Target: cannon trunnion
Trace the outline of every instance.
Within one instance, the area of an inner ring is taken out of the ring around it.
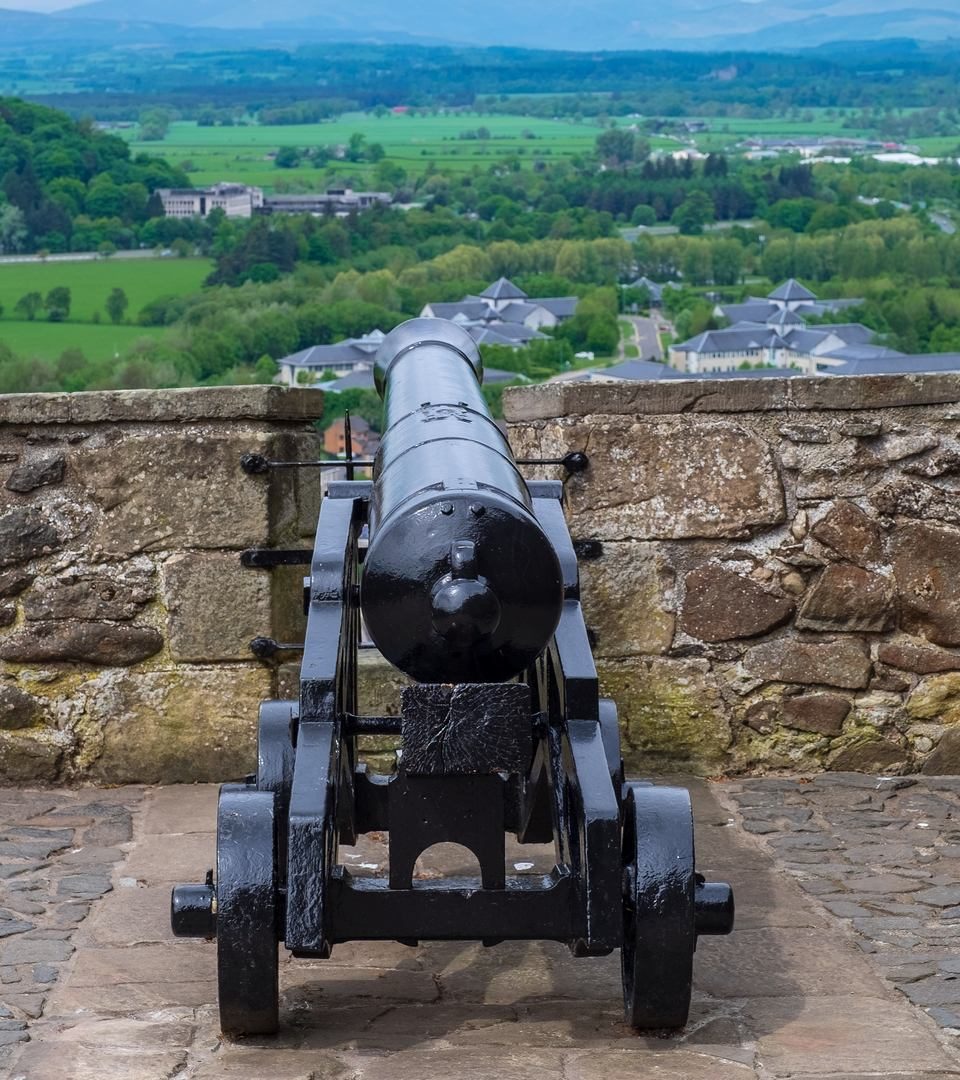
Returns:
[[[626,1017],[636,1030],[670,1030],[686,1024],[697,936],[731,931],[734,901],[729,885],[708,883],[696,872],[691,802],[686,790],[624,781],[615,703],[601,697],[580,604],[576,555],[564,521],[560,482],[523,482],[504,436],[490,418],[480,391],[481,365],[473,339],[453,323],[422,319],[401,325],[386,338],[377,357],[376,380],[385,402],[384,433],[372,480],[331,483],[321,509],[305,592],[308,619],[298,701],[265,701],[260,710],[257,772],[245,783],[222,786],[218,811],[216,871],[202,884],[174,888],[171,918],[175,934],[217,939],[221,1027],[227,1035],[268,1034],[278,1030],[278,945],[298,956],[328,957],[336,944],[352,940],[552,940],[566,943],[577,957],[621,951]],[[356,670],[362,614],[373,639],[385,657],[416,681],[402,692],[400,717],[358,716]],[[421,853],[438,842],[461,843],[479,860],[479,877],[414,880],[414,864]],[[338,847],[374,830],[389,833],[389,875],[359,878],[338,861]],[[371,775],[356,756],[359,734],[400,734],[403,742],[394,776]],[[554,867],[546,874],[506,874],[505,837],[509,831],[522,843],[553,843]]]

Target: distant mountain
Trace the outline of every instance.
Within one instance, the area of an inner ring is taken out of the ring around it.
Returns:
[[[129,18],[130,0],[96,0],[47,16],[0,12],[0,28],[20,36],[34,33],[45,39],[69,38],[68,26],[81,27],[84,39],[155,42],[219,41],[231,33],[263,45],[317,41],[415,42],[589,50],[678,49],[735,49],[794,50],[839,41],[873,41],[896,38],[933,42],[960,37],[960,5],[957,0],[921,0],[923,6],[910,9],[903,0],[677,0],[666,6],[658,0],[594,0],[587,6],[580,0],[488,0],[482,5],[425,0],[400,6],[393,0],[356,0],[342,7],[325,0],[154,0],[139,0],[136,19]],[[25,20],[50,20],[49,24],[25,24]],[[22,21],[13,26],[10,15]]]
[[[335,27],[276,25],[268,29],[236,28],[176,23],[150,16],[139,19],[77,14],[78,9],[70,9],[49,15],[0,7],[0,47],[22,47],[36,44],[95,45],[136,47],[153,45],[187,49],[272,48],[294,48],[302,43],[344,41],[375,44],[445,44],[435,38],[373,30],[368,28],[350,30]]]

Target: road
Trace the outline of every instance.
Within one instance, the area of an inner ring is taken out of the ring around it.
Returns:
[[[103,260],[152,259],[159,257],[156,250],[152,249],[120,250],[109,256],[103,256],[96,252],[77,252],[50,254],[45,256],[33,255],[0,255],[0,265],[43,263],[71,263]]]
[[[657,330],[658,322],[654,318],[635,316],[630,316],[629,321],[633,324],[635,337],[640,359],[648,360],[652,359],[661,360],[663,355],[659,335]]]

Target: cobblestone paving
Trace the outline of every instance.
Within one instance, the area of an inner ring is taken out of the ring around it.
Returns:
[[[87,790],[43,791],[0,789],[0,1074],[30,1035],[31,1023],[41,1016],[48,997],[73,953],[72,937],[94,901],[112,888],[111,877],[114,866],[124,858],[132,839],[131,807],[139,803],[140,789],[127,788],[122,791]]]
[[[728,786],[747,831],[762,836],[781,866],[833,915],[848,922],[856,932],[859,945],[886,978],[960,1042],[960,777],[873,777],[856,774],[823,774],[811,780],[763,778]]]
[[[113,889],[97,901],[71,941],[76,950],[27,1043],[17,1046],[11,1080],[424,1080],[615,1080],[632,1075],[649,1080],[946,1080],[960,1075],[960,1057],[951,1036],[882,979],[845,926],[779,868],[764,837],[742,831],[731,795],[750,803],[751,786],[694,784],[700,868],[711,878],[729,878],[738,893],[738,929],[729,939],[704,939],[698,948],[692,1016],[686,1032],[669,1039],[638,1038],[623,1024],[618,956],[575,960],[563,946],[549,943],[508,943],[488,949],[471,942],[427,943],[416,949],[387,942],[338,945],[328,961],[283,960],[281,967],[281,1033],[276,1039],[224,1041],[217,1030],[215,946],[171,939],[168,922],[170,883],[200,879],[213,859],[216,788],[210,785],[133,792],[135,841],[124,863],[114,868]],[[756,787],[760,802],[750,808],[750,829],[762,828],[762,801],[779,831],[786,808],[802,819],[805,803],[790,803],[795,788]],[[354,864],[382,868],[386,849],[374,839],[352,853]],[[508,857],[518,861],[550,857],[547,851],[513,848]],[[783,836],[820,836],[784,829]],[[823,787],[841,803],[840,788]],[[79,792],[74,812],[90,795]]]

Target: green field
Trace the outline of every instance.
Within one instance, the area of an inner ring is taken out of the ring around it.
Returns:
[[[375,165],[333,160],[319,170],[308,164],[295,169],[279,169],[265,156],[285,145],[300,148],[346,145],[352,133],[362,132],[368,144],[381,143],[388,159],[402,166],[412,177],[425,171],[431,164],[445,170],[466,171],[517,155],[531,163],[539,157],[556,160],[591,151],[600,128],[595,124],[516,116],[469,114],[431,116],[389,115],[378,117],[372,113],[348,113],[334,121],[314,124],[282,126],[199,127],[195,122],[173,122],[163,142],[136,142],[134,149],[155,153],[177,164],[186,161],[192,163],[191,182],[200,185],[226,180],[252,184],[271,190],[281,181],[312,189],[325,187],[332,174],[365,177],[372,174]],[[460,132],[486,127],[492,136],[485,140],[459,139]],[[136,139],[136,131],[123,131],[125,138]]]
[[[64,286],[70,288],[72,301],[70,319],[83,322],[91,320],[96,310],[106,320],[104,305],[111,290],[117,286],[126,292],[129,302],[127,318],[132,321],[146,303],[165,295],[185,295],[198,291],[212,267],[212,261],[205,259],[158,258],[154,259],[109,259],[66,263],[58,262],[0,265],[0,303],[4,310],[3,328],[13,317],[13,309],[18,300],[27,293],[36,291],[45,296],[53,287]]]
[[[139,338],[164,334],[164,328],[135,326],[136,315],[147,302],[165,295],[187,295],[199,290],[212,265],[208,259],[113,259],[67,263],[54,262],[0,265],[0,304],[5,309],[0,324],[0,341],[21,356],[53,359],[69,348],[80,348],[91,360],[120,355]],[[34,290],[44,296],[57,286],[70,287],[72,301],[69,321],[49,324],[41,311],[33,322],[13,318],[13,308],[20,297]],[[114,327],[104,312],[105,299],[114,287],[124,288],[129,300],[126,323]],[[95,312],[100,312],[101,323],[92,323]]]
[[[156,337],[166,333],[166,328],[123,325],[116,326],[81,323],[15,322],[3,319],[0,323],[0,341],[20,357],[52,360],[58,358],[67,349],[80,349],[90,360],[95,360],[121,356],[137,341],[145,337]]]

